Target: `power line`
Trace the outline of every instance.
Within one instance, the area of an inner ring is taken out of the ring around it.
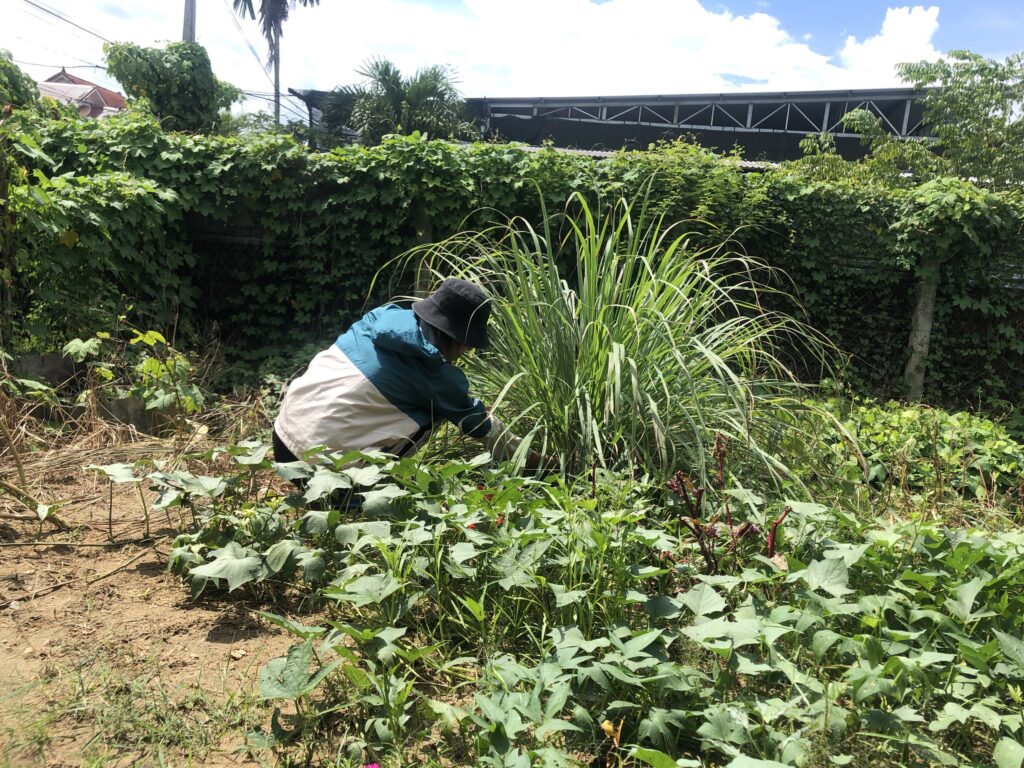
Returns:
[[[61,13],[53,9],[49,8],[34,0],[22,0],[27,4],[32,7],[44,12],[93,36],[108,43],[113,42],[94,31],[82,26],[71,20]]]
[[[226,0],[222,0],[224,7],[229,14],[236,29],[243,38],[246,45],[256,60],[261,70],[272,87],[274,84],[260,56],[255,49],[241,25],[235,13],[228,5]]]
[[[239,89],[244,95],[255,98],[272,101],[274,100],[274,93],[269,93],[244,89]],[[290,103],[282,98],[282,104],[295,108],[297,106],[296,102]]]
[[[106,69],[106,66],[92,64],[70,65],[30,62],[17,59],[11,59],[16,63],[26,66],[51,67],[60,67],[65,69],[72,68],[89,68]],[[71,57],[76,59],[79,57]]]
[[[263,70],[267,71],[267,65],[263,63],[262,59],[245,31],[239,21],[238,16],[228,4],[228,0],[222,0],[225,9],[229,15],[235,28],[242,36],[247,46],[252,53]]]
[[[66,34],[83,45],[87,45],[91,48],[97,45],[93,40],[74,28],[58,25],[53,17],[44,15],[27,6],[24,6],[19,9],[25,17],[32,20],[37,23],[54,30],[58,30]]]
[[[305,101],[299,97],[288,93],[281,93],[282,102],[290,101],[292,105],[298,107],[301,105],[300,109],[306,109],[307,106]],[[266,97],[273,98],[275,93],[242,88],[243,93],[256,97]]]
[[[282,99],[281,107],[289,112],[293,116],[305,122],[308,118],[308,114],[303,114],[287,102]],[[267,95],[257,92],[242,90],[242,93],[248,97],[263,100],[274,104],[274,99],[272,95]]]
[[[56,55],[61,63],[57,64],[31,62],[14,59],[17,63],[27,66],[54,68],[93,68],[105,71],[105,67],[69,53],[65,50],[57,50],[49,46],[41,44],[33,40],[31,41],[20,35],[15,35],[16,39],[20,40],[31,46],[37,47]],[[70,65],[63,63],[68,58],[79,61],[80,65]]]
[[[274,92],[261,91],[254,89],[249,89],[241,88],[242,91],[251,95],[258,96],[265,96],[274,97]],[[287,93],[282,93],[280,98],[290,100],[294,103],[301,103],[305,106],[305,102],[300,97]]]
[[[288,115],[300,121],[305,122],[308,120],[308,115],[300,113],[294,109],[282,103],[282,110],[288,113]],[[256,98],[272,104],[275,102],[272,98],[260,97],[250,97],[252,98]]]
[[[93,40],[82,34],[75,28],[59,25],[52,16],[45,16],[26,5],[20,8],[21,12],[27,19],[31,19],[37,26],[41,25],[54,32],[40,30],[34,33],[34,39],[30,40],[21,35],[14,35],[17,39],[23,41],[31,47],[36,47],[54,54],[61,60],[65,61],[69,58],[98,69],[105,69],[101,65],[95,64],[93,55],[97,44]],[[71,37],[75,40],[79,46],[88,46],[90,51],[90,59],[86,59],[71,52],[76,44],[71,41]],[[60,50],[45,44],[39,40],[55,40],[59,38],[63,42]],[[63,44],[64,39],[69,42]],[[67,66],[63,64],[53,66]]]
[[[249,95],[260,97],[272,97],[276,94],[272,92],[263,91],[252,89],[240,88],[240,90]],[[301,103],[305,106],[305,102],[300,98],[292,94],[282,93],[281,96],[282,100],[291,100],[294,104]]]

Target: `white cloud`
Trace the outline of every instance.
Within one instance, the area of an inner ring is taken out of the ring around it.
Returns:
[[[839,55],[840,64],[849,78],[869,77],[880,79],[893,72],[895,65],[901,62],[914,62],[925,59],[936,60],[940,54],[930,43],[939,25],[939,6],[888,8],[880,33],[861,42],[852,36],[847,37],[845,44]]]
[[[367,4],[326,0],[316,8],[297,7],[286,24],[282,45],[282,88],[329,88],[356,80],[355,69],[372,55],[391,58],[404,72],[435,63],[449,64],[461,74],[461,90],[468,96],[598,95],[890,87],[900,85],[893,68],[896,62],[938,57],[931,41],[938,26],[938,7],[889,8],[877,34],[860,41],[851,36],[838,54],[815,51],[809,38],[795,40],[768,11],[738,16],[697,0],[609,0],[600,4],[587,0],[463,0],[462,6],[409,0],[375,0]],[[19,60],[52,64],[102,63],[101,41],[18,0],[0,0],[5,6],[0,43]],[[181,3],[162,0],[47,0],[46,5],[108,38],[151,45],[181,36]],[[211,0],[199,4],[197,35],[209,51],[217,75],[246,89],[270,91],[270,82],[231,19],[230,0]],[[262,58],[266,46],[254,21],[244,20],[240,24]],[[55,67],[25,67],[33,76],[46,77]],[[96,69],[75,69],[83,77],[102,81]]]

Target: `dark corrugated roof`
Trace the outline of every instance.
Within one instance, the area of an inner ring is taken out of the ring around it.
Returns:
[[[691,101],[698,103],[710,101],[735,101],[744,103],[754,101],[832,101],[844,99],[859,100],[875,98],[897,99],[920,97],[927,92],[912,88],[884,88],[880,89],[852,89],[760,92],[742,91],[723,93],[655,94],[605,96],[527,97],[466,97],[467,103],[486,102],[493,104],[510,104],[518,102],[524,104],[568,105],[600,103],[611,105],[616,103],[651,102],[684,103]]]

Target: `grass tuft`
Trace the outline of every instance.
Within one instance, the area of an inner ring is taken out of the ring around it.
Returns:
[[[605,209],[596,209],[578,194],[563,213],[547,218],[540,232],[520,218],[479,233],[460,233],[444,241],[417,249],[403,256],[437,280],[456,275],[485,286],[492,296],[491,349],[474,357],[468,368],[477,388],[538,448],[559,458],[564,469],[575,473],[597,466],[665,471],[684,467],[704,480],[712,462],[708,450],[716,432],[726,436],[756,472],[779,477],[787,472],[784,447],[799,427],[791,415],[806,390],[783,360],[794,348],[825,363],[831,346],[794,316],[765,307],[768,295],[774,307],[793,301],[768,284],[773,271],[763,263],[730,249],[729,241],[713,248],[693,248],[682,223],[672,224],[623,199]]]

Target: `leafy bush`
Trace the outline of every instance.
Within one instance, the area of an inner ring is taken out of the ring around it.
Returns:
[[[1021,107],[1024,102],[1024,53],[1012,54],[1003,61],[991,60],[966,50],[953,50],[937,60],[902,64],[898,66],[899,76],[924,93],[925,123],[937,138],[936,147],[951,167],[953,174],[965,178],[973,178],[988,187],[1018,187],[1024,178],[1024,123],[1021,119]]]
[[[763,234],[762,227],[778,226],[778,208],[764,192],[764,188],[752,183],[745,175],[737,161],[741,159],[736,153],[724,156],[695,144],[679,140],[659,143],[644,151],[623,151],[604,162],[608,192],[629,199],[646,198],[653,215],[662,216],[669,222],[685,221],[687,231],[696,244],[713,248],[728,238],[736,248],[742,243],[756,243]]]
[[[192,132],[213,130],[218,124],[220,112],[241,99],[241,92],[236,88],[217,79],[213,73],[209,58],[204,47],[197,42],[170,42],[162,49],[144,47],[129,43],[106,43],[104,48],[109,74],[120,82],[128,96],[138,99],[145,99],[167,130]]]
[[[193,415],[202,409],[205,397],[195,380],[194,368],[185,355],[171,347],[159,332],[131,329],[131,338],[120,338],[108,332],[100,332],[88,339],[73,339],[64,346],[63,353],[78,363],[84,363],[88,374],[86,385],[79,393],[79,400],[99,395],[106,401],[134,397],[141,399],[147,410],[170,411],[182,416]]]
[[[234,359],[259,364],[290,349],[331,339],[366,306],[367,289],[382,266],[412,244],[450,235],[477,208],[482,219],[492,218],[494,208],[537,211],[539,199],[531,179],[544,184],[545,197],[561,206],[573,189],[593,186],[597,171],[591,160],[553,151],[530,153],[509,147],[481,146],[466,149],[413,137],[395,139],[370,149],[350,147],[323,154],[310,154],[285,135],[259,135],[237,139],[165,133],[151,116],[130,112],[98,123],[38,121],[25,126],[18,139],[36,141],[46,154],[24,158],[47,176],[74,173],[88,178],[121,167],[159,189],[175,189],[176,201],[165,221],[155,214],[143,226],[120,229],[139,259],[159,272],[165,259],[183,256],[196,264],[179,293],[201,310],[190,318],[183,312],[179,338],[216,326]],[[136,324],[160,329],[143,280],[134,296]],[[161,226],[164,235],[134,242],[133,231]],[[77,305],[73,285],[57,280],[52,287]],[[97,325],[84,323],[55,338],[92,332]],[[512,183],[494,183],[494,170],[517,177]],[[106,264],[107,254],[98,251],[96,264]],[[111,204],[111,219],[116,221],[121,212]],[[30,176],[26,196],[39,179]],[[19,274],[17,284],[29,281]]]
[[[990,405],[1019,402],[1024,392],[1021,380],[1004,372],[1024,368],[1024,316],[1020,282],[1014,267],[1024,256],[1024,209],[1014,195],[980,195],[983,208],[966,201],[974,196],[955,194],[956,180],[946,180],[909,190],[894,190],[868,183],[821,182],[783,171],[751,180],[778,209],[777,224],[737,235],[749,252],[788,275],[807,313],[807,322],[851,356],[846,378],[859,392],[884,397],[904,396],[904,370],[919,279],[930,270],[907,253],[942,255],[924,380],[924,399],[929,402]],[[927,220],[928,230],[913,228]]]
[[[13,61],[9,51],[0,48],[0,108],[9,105],[15,107],[22,108],[35,105],[39,97],[34,80],[17,66]]]
[[[188,273],[196,264],[190,251],[174,238],[181,214],[177,193],[120,171],[86,176],[62,175],[48,178],[39,173],[32,185],[12,187],[10,201],[22,224],[15,237],[14,270],[18,277],[13,302],[20,308],[19,335],[22,346],[48,351],[62,339],[107,326],[115,318],[134,306],[133,319],[173,331],[178,322],[188,323],[190,310],[195,306],[196,292]]]

